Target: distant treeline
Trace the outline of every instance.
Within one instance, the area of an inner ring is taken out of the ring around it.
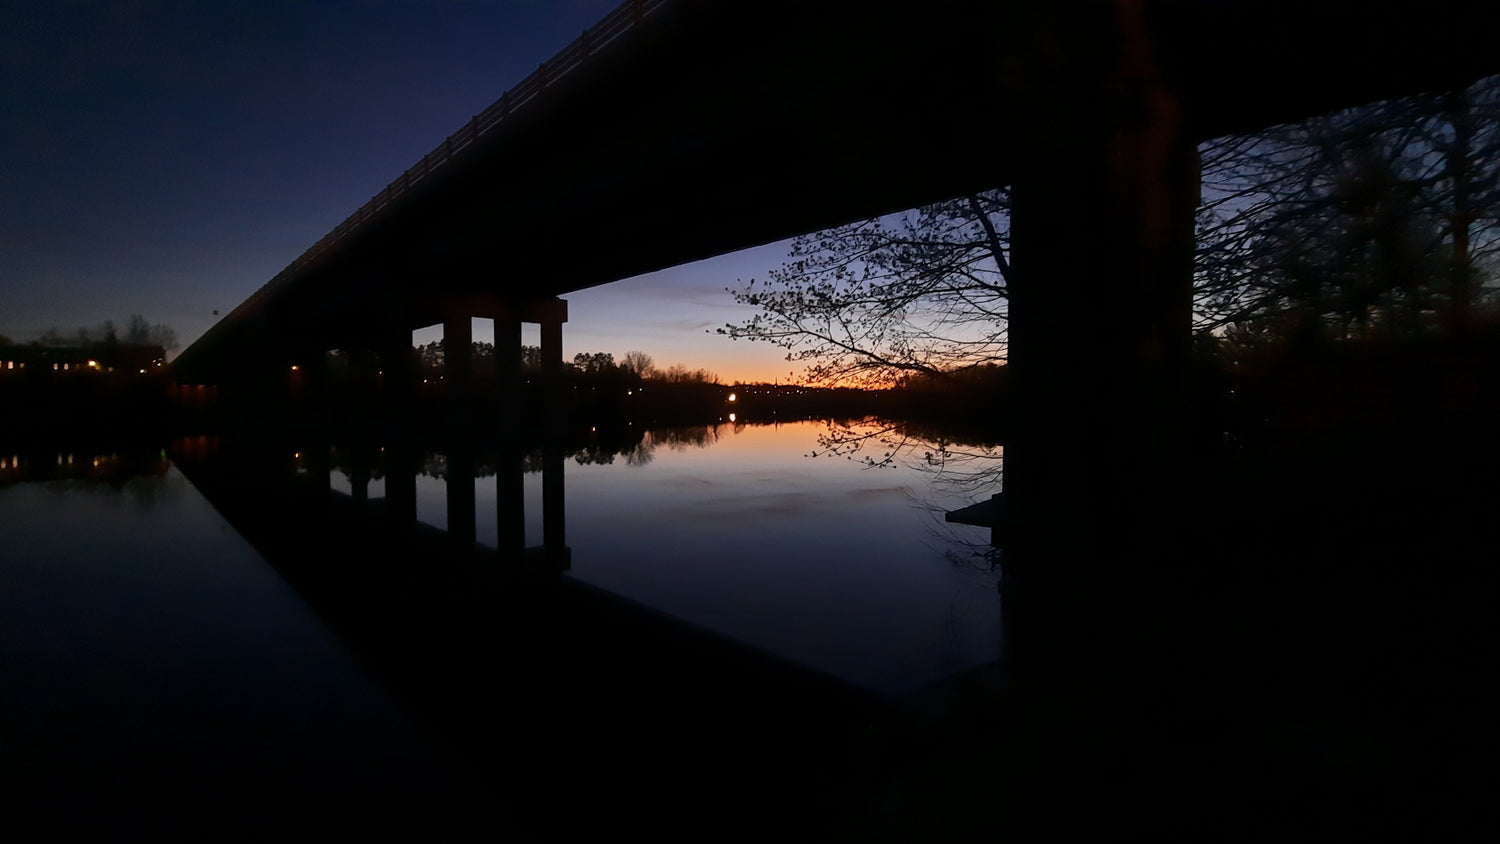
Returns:
[[[70,332],[64,332],[55,327],[48,328],[39,338],[30,344],[34,346],[81,348],[85,347],[122,345],[137,346],[156,346],[169,351],[179,346],[175,330],[164,324],[151,324],[141,314],[131,314],[123,327],[117,327],[113,320],[106,320],[95,326],[77,328]],[[10,339],[0,336],[0,345],[15,345]]]
[[[719,376],[708,369],[692,369],[681,364],[674,364],[664,369],[657,368],[652,355],[632,349],[618,359],[610,352],[580,352],[562,364],[563,375],[571,380],[591,380],[624,384],[639,384],[645,382],[718,384]],[[426,379],[442,378],[446,371],[446,341],[440,340],[416,347],[414,351],[420,376]],[[484,376],[495,372],[498,365],[493,343],[474,342],[471,349],[473,370],[484,380]],[[546,372],[541,347],[526,345],[520,348],[520,366],[524,376],[537,377]]]
[[[1199,335],[1185,384],[1192,435],[1202,449],[1251,453],[1360,431],[1401,433],[1500,417],[1500,321],[1474,325],[1462,336],[1366,337],[1314,345]],[[474,423],[492,429],[519,405],[521,422],[532,434],[557,427],[559,418],[574,434],[636,426],[693,426],[810,419],[875,417],[936,426],[979,442],[1005,441],[1012,406],[1009,369],[989,364],[944,373],[911,375],[881,390],[771,383],[721,383],[714,373],[677,364],[660,370],[645,353],[580,353],[548,373],[535,346],[522,349],[520,395],[502,394],[492,345],[476,343],[472,385],[460,403]],[[355,384],[346,359],[330,354],[323,374],[292,370],[283,392],[172,384],[161,345],[136,345],[118,339],[73,346],[0,345],[0,434],[71,437],[87,432],[165,436],[236,429],[270,432],[282,427],[382,423],[388,410],[389,383]],[[456,395],[447,382],[441,342],[417,348],[415,422],[436,431],[451,417]]]

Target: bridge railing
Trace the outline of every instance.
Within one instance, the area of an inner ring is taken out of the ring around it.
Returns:
[[[544,94],[548,87],[582,65],[600,49],[626,35],[646,16],[673,0],[626,0],[593,26],[492,103],[338,225],[226,316],[223,322],[252,309],[291,280],[298,272],[334,245],[353,234],[419,183],[527,104]]]

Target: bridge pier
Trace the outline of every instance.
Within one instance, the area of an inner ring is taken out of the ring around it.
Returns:
[[[375,351],[363,344],[355,344],[343,350],[347,365],[345,391],[340,414],[343,420],[362,422],[371,418],[378,403],[375,398],[379,393],[381,380]]]
[[[329,392],[331,379],[328,355],[322,348],[302,350],[293,356],[287,372],[288,386],[287,391],[288,409],[295,421],[299,424],[315,430],[328,423],[332,406],[330,401]]]
[[[332,465],[330,446],[322,437],[320,431],[314,430],[312,440],[304,446],[303,464],[306,468],[306,483],[314,493],[314,500],[325,502],[331,489]]]
[[[568,318],[566,301],[554,298],[517,304],[486,297],[453,300],[442,305],[444,341],[444,381],[442,414],[449,473],[446,482],[449,532],[456,544],[474,543],[475,497],[473,482],[475,427],[475,395],[481,393],[473,360],[471,318],[478,316],[494,320],[496,374],[493,390],[497,398],[497,434],[500,440],[496,485],[498,540],[501,551],[518,553],[525,550],[525,506],[522,440],[525,386],[522,369],[522,325],[528,322],[540,325],[542,372],[540,419],[542,423],[543,479],[543,552],[548,560],[566,568],[564,448],[567,398],[561,394],[563,364],[562,327]]]
[[[525,548],[525,510],[523,449],[521,445],[521,398],[524,386],[522,371],[522,322],[517,315],[498,311],[493,314],[495,351],[499,395],[496,487],[497,543],[502,554],[520,554]]]
[[[473,447],[473,408],[474,382],[472,320],[466,307],[452,310],[444,319],[444,404],[443,413],[447,444],[445,450],[446,469],[445,478],[448,537],[457,548],[472,548],[476,538],[476,508]]]
[[[1037,13],[1053,35],[1035,46],[1024,123],[1043,128],[1022,139],[1025,166],[1013,185],[1009,344],[1015,422],[1005,450],[1005,503],[1008,519],[1005,605],[1007,661],[1051,732],[1039,738],[1042,790],[1091,788],[1087,773],[1148,758],[1154,741],[1164,740],[1183,707],[1178,694],[1201,666],[1182,659],[1183,643],[1201,632],[1170,627],[1160,620],[1179,617],[1187,529],[1184,512],[1189,421],[1186,388],[1199,165],[1176,85],[1155,62],[1136,4],[1087,4],[1093,15],[1050,7]]]
[[[472,411],[472,398],[474,394],[473,339],[471,316],[467,307],[453,310],[443,321],[444,343],[444,385],[443,394],[445,402],[444,414],[447,425],[456,436],[464,436],[468,434]]]
[[[541,351],[543,375],[547,385],[544,402],[547,419],[543,445],[543,548],[549,559],[558,562],[560,568],[568,568],[565,534],[565,478],[564,447],[566,419],[566,397],[562,393],[562,325],[566,320],[566,302],[554,299],[547,307],[535,309],[533,316],[541,323]]]
[[[416,523],[416,477],[420,463],[415,436],[411,429],[415,387],[414,383],[415,371],[410,331],[402,322],[393,320],[386,325],[378,341],[381,375],[377,376],[380,389],[380,411],[388,437],[386,457],[386,505],[391,523],[405,527]]]
[[[1017,425],[1006,452],[1006,502],[1018,520],[1020,553],[1071,558],[1079,565],[1099,565],[1106,556],[1159,548],[1173,534],[1168,499],[1180,488],[1188,429],[1186,381],[1190,344],[1195,215],[1199,197],[1199,163],[1175,92],[1150,61],[1149,49],[1125,23],[1115,22],[1111,38],[1075,36],[1061,43],[1126,45],[1112,61],[1059,55],[1053,85],[1036,93],[1030,118],[1053,129],[1034,137],[1026,152],[1029,165],[1013,187],[1013,273],[1010,307],[1010,347]],[[1025,525],[1069,520],[1071,528],[1048,536]]]

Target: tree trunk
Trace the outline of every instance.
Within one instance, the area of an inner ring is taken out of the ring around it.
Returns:
[[[1450,256],[1450,281],[1447,327],[1450,333],[1457,335],[1467,332],[1473,295],[1469,229],[1473,219],[1471,173],[1471,149],[1474,127],[1466,90],[1455,90],[1444,97],[1444,112],[1454,132],[1453,141],[1446,151],[1445,172],[1452,185],[1453,199],[1448,219],[1452,242],[1452,252]]]

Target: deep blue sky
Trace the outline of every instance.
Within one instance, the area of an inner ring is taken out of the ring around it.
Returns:
[[[288,263],[462,124],[617,5],[617,0],[405,0],[94,2],[0,0],[0,333],[23,342],[54,326],[64,331],[138,313],[175,328],[186,345]],[[750,315],[722,290],[740,278],[759,277],[785,257],[785,246],[771,246],[572,295],[565,352],[646,350],[662,365],[679,362],[713,369],[726,377],[785,377],[791,368],[776,349],[705,334],[705,330]]]

